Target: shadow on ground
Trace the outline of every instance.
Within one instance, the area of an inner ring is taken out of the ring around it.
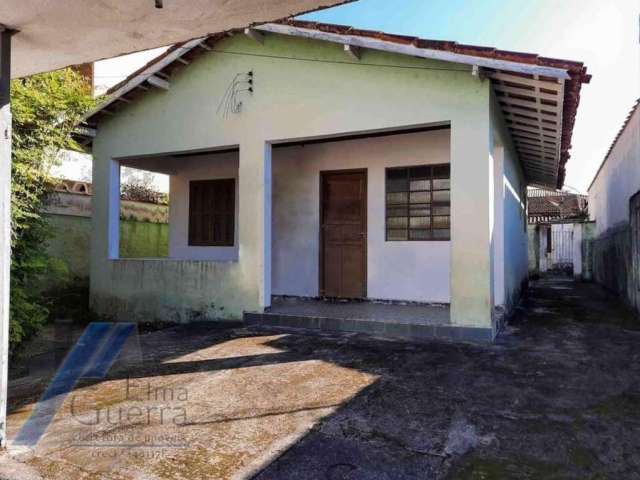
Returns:
[[[348,335],[310,335],[272,330],[222,329],[203,324],[180,326],[140,336],[144,362],[136,368],[117,367],[105,381],[85,381],[76,388],[35,450],[17,458],[46,478],[185,478],[330,479],[567,479],[640,478],[640,321],[595,285],[550,278],[534,283],[522,308],[493,346],[480,346],[434,342],[413,344]],[[159,422],[103,421],[89,428],[100,435],[98,444],[78,444],[77,438],[90,427],[78,420],[94,419],[97,406],[106,412],[131,406],[184,405],[187,420],[179,425]],[[181,446],[172,449],[132,448],[102,442],[106,435],[141,435],[152,439],[161,434],[177,436]],[[37,387],[13,390],[9,427],[14,433],[27,416]],[[188,402],[145,397],[144,384],[188,393]],[[127,384],[139,394],[136,398],[122,397]]]

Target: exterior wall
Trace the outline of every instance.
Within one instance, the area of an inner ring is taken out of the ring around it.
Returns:
[[[635,110],[597,174],[589,189],[589,209],[591,219],[595,221],[595,237],[592,243],[592,251],[593,279],[624,299],[631,305],[637,307],[637,292],[640,287],[636,282],[633,269],[629,203],[632,196],[640,190],[640,107],[636,106]]]
[[[351,66],[340,45],[268,34],[262,45],[240,35],[221,41],[214,52],[204,55],[172,76],[170,91],[153,90],[100,124],[94,143],[94,191],[96,202],[92,239],[91,286],[93,306],[104,313],[135,311],[149,318],[164,319],[181,304],[181,319],[190,318],[184,311],[209,310],[210,303],[224,307],[224,317],[239,318],[243,310],[260,310],[269,305],[271,290],[271,143],[446,123],[451,124],[452,233],[450,271],[451,318],[452,324],[486,328],[492,326],[491,237],[493,201],[491,159],[490,83],[472,76],[469,67],[366,50],[357,66]],[[114,260],[114,213],[118,204],[109,193],[117,183],[117,164],[113,159],[239,146],[238,262],[194,262],[170,259],[157,266],[150,261]],[[241,113],[225,117],[216,111],[225,91],[237,73],[254,72],[254,94],[245,94]],[[147,267],[156,269],[163,282],[150,278]],[[309,62],[277,57],[314,59]],[[185,284],[193,287],[183,294]]]
[[[62,261],[65,265],[71,275],[83,278],[88,278],[90,270],[90,252],[91,222],[89,217],[50,214],[46,214],[46,218],[53,230],[53,234],[51,238],[47,240],[46,246],[46,250],[49,255]],[[52,285],[57,282],[55,278],[51,278],[46,282]]]
[[[633,272],[631,266],[631,231],[628,223],[611,228],[596,237],[593,241],[593,277],[595,281],[621,297],[629,300],[633,298]]]
[[[274,294],[317,296],[319,292],[319,190],[320,171],[367,168],[367,293],[369,298],[449,303],[450,299],[449,281],[450,241],[419,241],[385,242],[385,168],[426,164],[449,163],[450,130],[436,131],[273,149],[273,192],[272,223],[273,245],[272,288]]]
[[[519,299],[522,288],[528,277],[528,243],[526,205],[526,181],[516,152],[506,128],[499,110],[494,104],[492,119],[492,124],[496,140],[502,147],[494,156],[495,174],[495,189],[498,194],[496,200],[496,218],[502,217],[501,221],[497,221],[493,236],[494,262],[494,289],[501,291],[493,296],[503,301],[495,301],[495,306],[503,306],[507,313],[513,308]]]
[[[529,276],[534,275],[539,273],[540,251],[540,237],[538,224],[529,224],[527,228],[528,238],[528,266]]]
[[[629,200],[636,192],[640,191],[640,107],[637,107],[629,122],[600,169],[588,191],[589,211],[591,220],[596,221],[596,236],[599,236],[610,230],[623,226],[629,222]]]
[[[170,214],[169,256],[175,259],[208,260],[223,261],[238,261],[238,214],[239,210],[238,177],[239,156],[237,152],[215,154],[186,158],[181,161],[178,169],[170,177]],[[235,238],[233,247],[201,247],[188,245],[189,181],[195,180],[224,179],[231,178],[236,179],[236,207]]]
[[[593,241],[595,234],[595,222],[586,222],[582,224],[582,243],[581,247],[582,253],[582,280],[587,281],[593,280]]]
[[[168,256],[168,249],[169,227],[168,223],[159,223],[143,222],[135,220],[121,219],[120,226],[120,257],[125,258],[139,258],[150,257],[155,258]]]
[[[47,219],[53,230],[53,235],[47,242],[46,248],[49,255],[63,261],[70,274],[77,277],[88,278],[90,273],[90,257],[91,221],[90,217],[51,214],[47,214]],[[163,223],[155,223],[132,220],[121,220],[120,232],[122,240],[120,247],[121,257],[166,257],[168,250],[168,225]]]

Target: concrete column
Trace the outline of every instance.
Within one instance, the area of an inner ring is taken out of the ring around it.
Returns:
[[[494,283],[494,306],[505,305],[505,253],[504,240],[505,234],[504,221],[505,199],[504,170],[504,146],[495,144],[494,140],[493,157],[494,183],[493,187],[494,193],[494,216],[493,239],[493,254],[492,258]]]
[[[10,108],[10,66],[11,32],[0,25],[0,447],[6,447],[6,419],[8,372],[9,322],[9,290],[10,286],[11,236],[11,130],[12,119]]]
[[[494,209],[492,152],[493,144],[490,122],[489,100],[487,104],[477,106],[477,111],[470,112],[470,117],[460,122],[452,122],[451,129],[451,266],[450,273],[451,303],[450,318],[454,325],[473,327],[492,328],[493,290],[492,259],[492,236]]]
[[[108,240],[108,259],[119,259],[119,235],[120,213],[120,164],[118,160],[110,159],[109,168],[107,189],[108,197],[107,202],[108,228],[107,232]]]
[[[262,140],[250,139],[240,145],[239,165],[239,261],[247,287],[246,310],[261,311],[271,305],[271,186],[272,182],[271,145]]]

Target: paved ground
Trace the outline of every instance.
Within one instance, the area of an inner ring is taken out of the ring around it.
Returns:
[[[214,329],[210,326],[178,327],[144,334],[139,338],[145,361],[135,369],[121,364],[107,380],[83,383],[68,397],[53,423],[34,451],[0,463],[0,478],[95,479],[218,479],[235,478],[328,480],[351,479],[640,479],[640,322],[594,285],[547,281],[534,285],[523,311],[492,347],[440,343],[410,344],[344,335],[309,336],[262,330]],[[36,380],[14,384],[9,425],[12,435],[30,412]]]

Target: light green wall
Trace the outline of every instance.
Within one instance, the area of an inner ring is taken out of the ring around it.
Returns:
[[[71,276],[88,278],[90,273],[91,217],[65,215],[47,214],[46,218],[53,231],[53,235],[47,242],[47,252],[53,257],[63,261]],[[160,257],[167,256],[168,248],[168,224],[128,220],[121,220],[120,228],[121,236],[121,257]],[[47,280],[53,284],[64,279],[52,278]]]
[[[366,50],[359,61],[351,61],[340,45],[267,34],[263,46],[241,35],[218,42],[215,49],[226,53],[208,52],[172,76],[170,91],[152,90],[99,125],[94,144],[94,190],[95,200],[92,262],[92,300],[95,307],[105,313],[125,307],[158,319],[169,318],[168,311],[177,312],[178,319],[189,319],[188,311],[209,311],[210,304],[225,306],[224,317],[239,318],[244,310],[259,310],[269,304],[270,282],[268,239],[270,235],[269,150],[265,143],[448,122],[451,126],[452,210],[451,274],[452,322],[459,325],[490,327],[492,305],[490,281],[490,214],[494,202],[490,184],[490,82],[471,75],[470,67]],[[108,191],[112,158],[220,147],[240,146],[239,187],[239,258],[237,262],[187,262],[170,260],[157,267],[162,283],[148,277],[148,262],[108,259]],[[242,112],[224,117],[215,110],[236,74],[254,71],[254,94],[243,96]],[[293,61],[274,57],[280,56],[310,59],[317,61]],[[187,294],[182,287],[187,281],[192,287]],[[144,284],[144,295],[138,288]]]
[[[168,242],[169,226],[165,223],[155,223],[121,219],[120,224],[120,256],[124,258],[139,257],[167,257],[168,253]]]
[[[71,275],[83,278],[88,278],[90,270],[90,255],[91,221],[90,217],[73,216],[65,215],[53,215],[49,214],[45,216],[52,230],[52,236],[47,242],[47,251],[50,255],[63,261],[66,265]]]

